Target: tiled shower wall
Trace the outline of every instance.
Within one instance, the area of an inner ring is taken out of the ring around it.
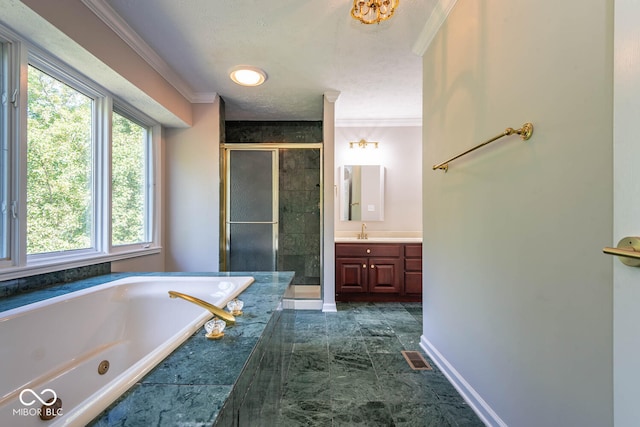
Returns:
[[[318,143],[322,142],[322,121],[226,121],[224,124],[224,142],[229,143]]]
[[[295,271],[294,284],[303,284],[316,285],[320,284],[320,242],[321,238],[320,205],[321,184],[320,180],[321,160],[321,151],[316,148],[280,148],[279,153],[279,225],[277,270],[282,271]],[[322,143],[322,121],[226,121],[224,125],[225,133],[224,142],[229,143]]]
[[[320,149],[279,149],[279,156],[280,167],[279,174],[279,212],[278,271],[295,271],[294,284],[309,285],[320,285],[320,279],[320,176]]]

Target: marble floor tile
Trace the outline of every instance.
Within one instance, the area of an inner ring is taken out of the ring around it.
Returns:
[[[310,400],[304,401],[283,399],[281,402],[280,416],[277,425],[280,427],[298,427],[302,426],[309,427],[324,427],[332,425],[332,416],[331,403],[328,401],[322,401]]]
[[[404,350],[404,348],[397,336],[393,336],[385,337],[367,337],[363,338],[363,341],[366,346],[366,348],[370,355],[377,353],[382,353],[397,354]]]
[[[361,403],[356,401],[332,400],[333,424],[334,427],[342,426],[349,427],[361,426],[365,427],[384,426],[393,426],[395,425],[390,411],[385,403],[380,401],[372,401]]]
[[[368,353],[338,352],[330,353],[329,363],[329,367],[332,374],[359,372],[373,372],[373,363]]]
[[[331,397],[330,379],[326,372],[298,372],[293,376],[288,376],[283,387],[283,399],[291,402],[296,401],[307,401],[314,400],[329,401]]]
[[[401,350],[420,351],[420,337],[422,333],[422,303],[365,303],[338,303],[338,312],[297,311],[291,338],[293,348],[283,389],[278,426],[325,426],[329,427],[344,426],[430,426],[437,427],[462,426],[479,427],[484,425],[431,360],[423,354],[432,367],[432,371],[413,371],[402,355]]]
[[[329,367],[329,354],[326,348],[321,351],[295,351],[292,355],[290,361],[289,369],[294,372],[303,372],[328,371]]]

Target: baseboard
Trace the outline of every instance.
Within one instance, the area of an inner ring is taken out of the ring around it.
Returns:
[[[337,305],[334,303],[324,303],[322,307],[322,311],[325,312],[337,312]]]
[[[478,416],[487,426],[507,427],[507,425],[470,385],[461,375],[431,343],[423,334],[420,341],[420,347],[425,351],[447,378]]]

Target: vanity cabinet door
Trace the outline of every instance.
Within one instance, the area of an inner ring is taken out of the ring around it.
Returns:
[[[400,293],[402,286],[402,279],[403,267],[402,259],[396,258],[369,258],[369,292],[374,293]]]
[[[406,244],[405,248],[404,291],[404,295],[422,295],[422,244]]]
[[[368,290],[368,262],[367,258],[336,258],[336,293],[366,293]]]

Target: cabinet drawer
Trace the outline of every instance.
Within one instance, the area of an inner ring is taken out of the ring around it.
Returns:
[[[336,257],[377,257],[381,256],[386,257],[400,257],[402,252],[402,245],[396,244],[385,244],[349,243],[341,243],[335,245],[336,253]]]
[[[420,244],[409,244],[405,245],[405,257],[410,258],[421,258],[422,256],[422,245]]]
[[[422,260],[420,259],[405,259],[405,270],[408,271],[416,271],[420,272],[422,269]]]

